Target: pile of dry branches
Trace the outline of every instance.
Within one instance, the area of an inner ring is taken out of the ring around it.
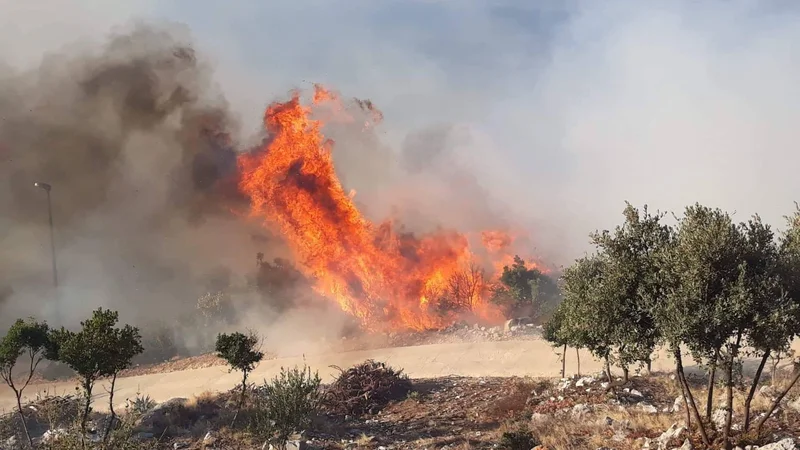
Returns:
[[[337,414],[357,416],[366,413],[374,414],[387,405],[390,401],[404,399],[412,389],[412,384],[406,375],[402,374],[402,370],[395,370],[383,363],[370,360],[345,370],[332,365],[341,372],[339,376],[327,389],[325,395],[325,405],[329,411]]]

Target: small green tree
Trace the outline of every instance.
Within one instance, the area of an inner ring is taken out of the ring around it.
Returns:
[[[494,289],[492,297],[493,302],[502,305],[512,314],[524,314],[533,317],[540,317],[546,313],[548,309],[555,307],[560,300],[560,292],[556,281],[536,268],[528,268],[524,261],[519,256],[515,256],[513,265],[504,267],[503,272],[499,279],[499,284]]]
[[[228,334],[219,334],[216,341],[216,348],[217,356],[225,360],[230,367],[229,371],[236,370],[242,372],[241,391],[240,399],[238,403],[236,411],[232,420],[231,426],[234,426],[245,399],[246,393],[248,375],[263,358],[264,354],[257,348],[260,342],[259,338],[255,333],[251,332],[246,335],[239,332]]]
[[[124,327],[111,329],[108,336],[108,342],[117,349],[116,353],[110,355],[111,359],[109,362],[108,369],[104,375],[111,376],[111,383],[109,391],[109,409],[111,416],[107,424],[103,440],[107,440],[110,432],[117,418],[114,408],[114,395],[117,377],[120,372],[130,366],[133,358],[145,351],[142,345],[142,338],[138,329],[129,325],[125,325]]]
[[[32,319],[26,320],[18,319],[10,328],[7,333],[0,341],[0,377],[13,391],[15,395],[19,414],[29,445],[33,448],[33,442],[25,418],[21,402],[24,389],[28,386],[40,362],[47,356],[51,356],[50,351],[52,347],[49,338],[49,326],[44,322],[37,322]],[[25,353],[29,360],[28,373],[23,383],[19,384],[14,380],[14,370],[19,359]]]
[[[605,313],[604,306],[608,298],[602,291],[606,260],[600,255],[594,255],[579,259],[564,271],[561,279],[564,302],[559,307],[560,312],[556,322],[552,322],[550,326],[554,327],[560,324],[557,332],[552,333],[552,337],[564,346],[568,345],[589,350],[595,356],[606,361],[606,373],[611,382],[609,362],[613,341],[614,317]]]
[[[607,297],[607,306],[611,307],[619,322],[608,331],[613,335],[612,340],[615,351],[615,359],[622,369],[626,382],[628,377],[628,367],[635,363],[645,363],[650,370],[651,356],[660,339],[660,335],[650,311],[652,302],[657,301],[663,296],[662,288],[658,282],[657,275],[659,268],[655,257],[660,251],[668,246],[673,232],[671,228],[663,223],[663,213],[650,214],[646,205],[640,210],[627,203],[623,213],[625,221],[613,231],[596,232],[591,235],[591,239],[605,259],[604,293]]]
[[[130,364],[131,358],[142,351],[141,338],[137,329],[127,325],[121,329],[114,328],[118,321],[118,312],[97,308],[89,319],[81,322],[81,331],[73,332],[63,328],[52,333],[52,339],[57,345],[58,359],[73,369],[81,379],[80,384],[84,394],[84,408],[81,419],[81,428],[84,434],[91,409],[92,393],[98,379],[108,376],[112,377],[112,399],[113,397],[113,384],[119,372]]]
[[[564,318],[566,305],[562,302],[556,309],[543,327],[543,338],[555,348],[561,349],[561,360],[562,364],[561,373],[561,378],[564,378],[566,374],[566,354],[569,341],[564,335],[565,330],[564,325]]]

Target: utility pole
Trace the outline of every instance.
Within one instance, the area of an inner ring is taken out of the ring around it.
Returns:
[[[50,193],[51,189],[51,185],[41,182],[35,182],[34,186],[42,189],[46,192],[48,209],[51,253],[53,280],[54,286],[57,291],[58,287],[58,279],[56,259],[56,253],[54,239],[54,230],[51,199]]]

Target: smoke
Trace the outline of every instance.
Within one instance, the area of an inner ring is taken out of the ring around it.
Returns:
[[[253,272],[255,253],[279,247],[260,226],[235,217],[230,210],[247,206],[235,190],[237,122],[212,80],[212,68],[196,52],[184,26],[139,23],[114,32],[100,44],[46,56],[35,70],[4,70],[0,84],[0,144],[3,150],[0,172],[0,275],[0,284],[4,289],[3,322],[25,314],[73,325],[98,306],[117,308],[126,319],[138,322],[177,317],[218,279],[220,273],[233,273],[227,284],[243,284],[244,275]],[[34,187],[34,180],[52,184],[51,194],[61,285],[56,295],[51,289],[47,193]]]

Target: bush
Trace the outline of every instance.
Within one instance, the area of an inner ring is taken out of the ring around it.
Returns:
[[[334,413],[357,416],[366,413],[374,414],[384,407],[391,401],[404,399],[412,389],[411,381],[399,370],[395,370],[389,367],[385,363],[368,360],[363,363],[343,371],[326,392],[326,407]]]
[[[499,443],[498,448],[505,450],[529,450],[541,444],[533,435],[531,431],[524,430],[520,429],[521,430],[509,431],[504,432]]]
[[[305,366],[301,369],[296,367],[291,369],[281,368],[281,372],[269,383],[265,380],[263,385],[258,390],[254,399],[253,430],[256,434],[274,441],[280,445],[284,444],[293,433],[301,431],[307,427],[318,410],[321,398],[320,388],[321,380],[317,373],[312,373],[309,367]]]
[[[256,364],[262,360],[264,355],[256,347],[259,343],[260,339],[253,331],[247,335],[237,332],[230,334],[221,334],[217,336],[216,346],[217,356],[226,360],[231,370],[237,370],[242,372],[242,378],[239,402],[231,424],[233,426],[245,400],[247,384],[247,378],[250,372],[255,368]]]
[[[133,364],[146,364],[159,363],[170,360],[175,357],[181,355],[183,349],[178,346],[175,337],[175,331],[165,323],[156,323],[142,330],[143,344],[144,351],[133,360]]]

